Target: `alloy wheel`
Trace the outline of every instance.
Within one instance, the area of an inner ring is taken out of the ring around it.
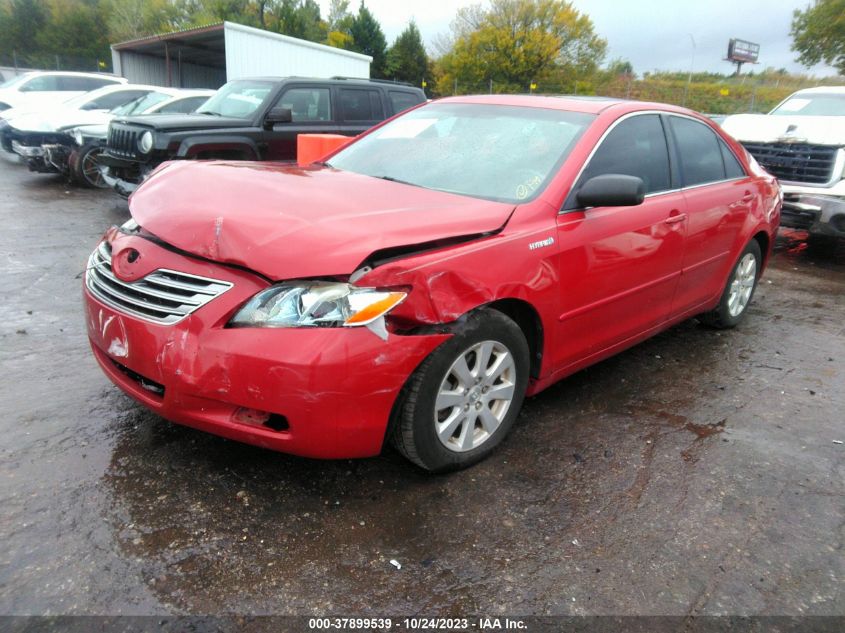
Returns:
[[[447,371],[442,381],[436,397],[434,415],[435,431],[440,442],[448,449],[455,452],[465,452],[477,448],[489,439],[503,422],[514,397],[517,379],[515,362],[512,353],[505,345],[497,341],[487,340],[476,344],[462,352]]]
[[[756,282],[757,266],[757,260],[753,253],[746,253],[742,258],[736,268],[734,278],[731,283],[730,291],[728,299],[728,311],[731,317],[736,317],[744,311],[749,301]]]

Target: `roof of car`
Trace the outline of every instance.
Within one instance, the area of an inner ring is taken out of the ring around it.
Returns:
[[[598,114],[614,106],[628,106],[624,109],[636,110],[649,109],[657,109],[675,112],[690,112],[686,109],[665,104],[635,101],[617,98],[580,95],[543,96],[537,95],[506,95],[474,95],[447,97],[439,101],[448,102],[533,107],[562,110],[592,114]]]
[[[381,85],[391,88],[420,90],[422,89],[408,83],[370,78],[342,77],[323,78],[299,76],[256,76],[252,77],[240,77],[231,81],[268,81],[272,82],[293,81],[302,81],[337,84],[348,84]]]
[[[845,94],[845,86],[820,86],[816,87],[799,90],[798,93],[803,94]]]
[[[26,76],[34,76],[53,75],[102,78],[114,81],[124,82],[128,81],[125,78],[109,73],[66,71],[28,71],[22,74]]]

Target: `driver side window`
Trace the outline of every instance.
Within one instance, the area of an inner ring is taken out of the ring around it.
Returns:
[[[618,174],[634,176],[643,179],[646,194],[671,190],[671,176],[667,142],[663,127],[658,114],[634,115],[616,125],[606,137],[593,155],[578,181],[572,190],[565,206],[567,210],[578,208],[575,196],[579,188],[592,177],[608,174]]]
[[[280,98],[275,107],[290,108],[293,122],[315,122],[331,120],[330,91],[326,88],[290,88]]]

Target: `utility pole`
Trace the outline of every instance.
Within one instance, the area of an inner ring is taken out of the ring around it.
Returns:
[[[689,73],[687,83],[685,88],[683,100],[682,105],[686,106],[688,96],[690,88],[694,65],[696,52],[696,43],[692,34],[688,33],[690,39],[692,44],[692,53]]]
[[[489,80],[489,94],[493,94],[493,81],[491,77]]]

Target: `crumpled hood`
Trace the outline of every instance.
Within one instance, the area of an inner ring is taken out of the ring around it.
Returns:
[[[9,124],[16,129],[21,131],[44,132],[53,132],[81,125],[106,124],[114,117],[106,111],[86,111],[74,109],[61,109],[49,113],[41,112],[23,115],[9,120]]]
[[[771,115],[762,115],[742,114],[728,117],[720,126],[737,140],[751,142],[775,142],[782,139],[787,139],[793,142],[805,142],[813,144],[834,145],[845,145],[845,119],[840,117]]]
[[[176,248],[213,260],[246,267],[274,280],[351,274],[368,255],[381,249],[413,245],[448,238],[495,231],[503,226],[513,210],[513,205],[470,198],[327,168],[303,168],[269,163],[177,161],[165,164],[144,182],[129,199],[132,216],[141,227]]]

